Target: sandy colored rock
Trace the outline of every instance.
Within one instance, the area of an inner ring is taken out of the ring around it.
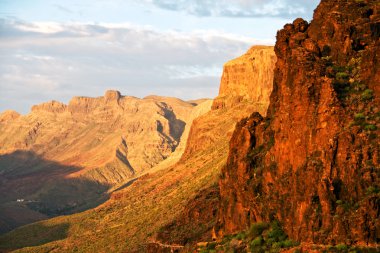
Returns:
[[[0,115],[0,123],[4,123],[8,121],[12,121],[16,119],[21,116],[20,114],[15,111],[11,110],[7,110],[3,112]]]
[[[0,198],[3,204],[20,199],[33,200],[28,206],[35,210],[51,216],[79,211],[101,202],[107,197],[107,190],[143,173],[163,162],[175,152],[181,141],[186,145],[188,129],[183,137],[186,125],[190,125],[195,115],[206,113],[210,108],[211,100],[205,101],[209,104],[204,109],[176,98],[162,97],[157,96],[143,99],[122,95],[117,91],[107,91],[103,97],[92,98],[88,97],[74,97],[68,105],[55,101],[33,106],[29,114],[21,116],[14,112],[4,112],[0,118],[0,190],[5,193]],[[185,148],[180,148],[176,153],[177,161]]]
[[[260,113],[265,114],[269,103],[269,97],[272,91],[273,83],[273,76],[276,59],[273,46],[254,46],[247,51],[247,53],[239,57],[228,62],[224,65],[218,97],[214,100],[213,109],[224,108],[229,108],[240,103],[255,104]]]

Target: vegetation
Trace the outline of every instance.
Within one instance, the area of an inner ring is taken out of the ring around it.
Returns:
[[[325,56],[320,59],[325,66],[327,75],[332,78],[334,90],[335,90],[338,98],[349,114],[353,115],[353,120],[349,125],[349,127],[358,126],[361,131],[367,131],[373,140],[374,135],[369,132],[378,130],[376,124],[380,122],[380,120],[376,115],[370,103],[374,98],[374,91],[367,86],[361,79],[360,72],[361,74],[361,53],[359,52],[358,56],[353,58],[345,65],[341,66],[337,65],[330,56]],[[362,102],[368,103],[365,106]]]
[[[282,229],[280,224],[277,221],[273,221],[271,224],[262,222],[253,224],[249,230],[240,232],[234,235],[229,235],[224,237],[220,242],[209,244],[200,248],[200,252],[208,253],[215,252],[234,252],[239,251],[240,253],[242,249],[249,248],[250,252],[278,252],[282,249],[287,248],[291,248],[299,245],[300,244],[289,239]]]
[[[362,100],[365,101],[373,99],[374,95],[374,94],[373,90],[369,89],[366,89],[361,95]]]

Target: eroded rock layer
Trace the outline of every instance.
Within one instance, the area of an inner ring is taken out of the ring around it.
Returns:
[[[269,103],[269,97],[272,91],[273,81],[273,76],[276,59],[273,46],[253,46],[243,55],[226,63],[223,69],[223,74],[221,80],[220,88],[218,97],[214,100],[213,109],[224,108],[230,108],[236,105],[244,103],[256,105],[257,109],[260,113],[265,114]]]
[[[330,243],[365,244],[379,243],[380,237],[379,156],[380,100],[380,7],[377,1],[323,0],[315,12],[311,24],[299,18],[278,32],[275,50],[278,59],[275,70],[273,92],[270,98],[270,104],[266,119],[256,112],[238,124],[231,140],[229,157],[220,181],[221,207],[219,213],[221,232],[230,233],[248,228],[253,222],[278,220],[291,238],[300,241],[326,244]]]

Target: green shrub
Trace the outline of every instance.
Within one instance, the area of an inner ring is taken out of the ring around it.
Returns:
[[[373,99],[373,90],[369,89],[366,89],[361,95],[362,100],[369,100]]]
[[[281,227],[279,223],[280,222],[275,221],[271,223],[271,229],[268,233],[268,238],[272,238],[276,240],[274,241],[282,241],[286,239],[287,237]]]
[[[354,116],[355,121],[361,121],[365,119],[365,115],[362,113],[356,113]]]
[[[348,80],[349,76],[346,72],[339,72],[337,73],[336,74],[336,79],[341,80]]]
[[[251,243],[251,247],[254,247],[261,246],[263,242],[263,238],[260,236],[258,236],[258,237],[254,239]]]
[[[343,244],[338,244],[340,245],[336,245],[335,248],[339,251],[346,251],[348,249],[347,245]]]
[[[256,237],[262,235],[263,232],[269,227],[268,223],[262,222],[258,222],[260,223],[256,223],[251,226],[250,231],[251,232],[249,232],[251,236],[255,238]]]
[[[285,248],[289,248],[294,246],[298,244],[297,243],[292,241],[293,240],[288,240],[290,239],[283,241],[283,247]]]
[[[282,243],[280,242],[274,242],[276,243],[272,244],[272,247],[270,248],[275,249],[277,250],[282,248]]]
[[[215,242],[211,242],[207,244],[207,249],[210,250],[214,250],[216,247],[217,243]]]
[[[242,240],[246,238],[246,236],[244,232],[241,232],[239,233],[234,237],[238,240]]]
[[[376,187],[371,186],[367,188],[366,193],[369,194],[376,194],[380,192],[380,190]]]
[[[369,124],[365,126],[364,129],[369,131],[373,131],[377,130],[377,127],[375,125]]]

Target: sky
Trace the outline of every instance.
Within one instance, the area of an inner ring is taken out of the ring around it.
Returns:
[[[253,45],[274,45],[277,30],[298,17],[310,20],[319,0],[80,0],[0,0],[0,112],[11,109],[24,114],[29,112],[32,105],[52,100],[68,103],[73,96],[102,96],[106,90],[113,89],[119,90],[123,94],[142,98],[151,94],[176,97],[186,100],[217,96],[221,76],[224,63],[244,53]]]

